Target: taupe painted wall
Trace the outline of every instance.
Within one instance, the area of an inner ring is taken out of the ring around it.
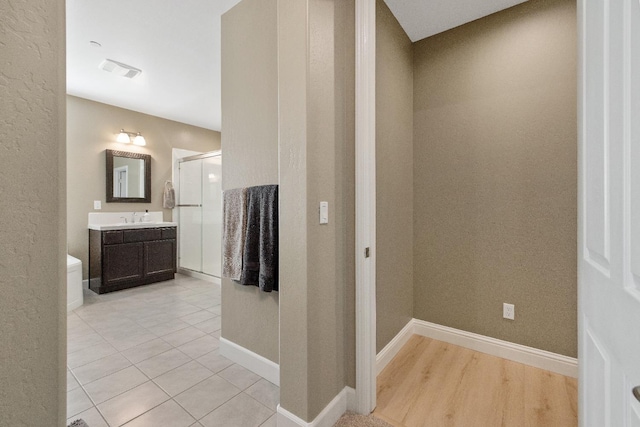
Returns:
[[[378,200],[376,214],[376,293],[377,336],[376,345],[378,353],[413,317],[413,58],[412,43],[383,0],[377,0],[376,5],[376,196]]]
[[[222,108],[223,190],[269,184],[278,184],[278,124],[277,23],[276,0],[244,0],[222,16]],[[277,363],[279,362],[279,292],[266,293],[253,286],[243,286],[223,278],[222,285],[222,337]]]
[[[164,220],[171,221],[173,210],[161,208],[165,180],[172,180],[172,147],[201,152],[220,150],[220,132],[213,131],[72,96],[67,96],[67,238],[69,254],[81,260],[83,265],[83,277],[87,279],[88,259],[88,240],[87,221],[89,212],[152,211],[164,211]],[[151,175],[151,203],[106,203],[105,149],[127,151],[148,154],[152,156]],[[147,141],[147,145],[142,147],[114,142],[121,128],[131,131],[141,132]],[[93,207],[93,200],[101,200],[103,210],[95,211]]]
[[[65,69],[64,2],[35,0],[29,2],[9,0],[0,3],[0,56],[2,60],[0,83],[0,190],[3,202],[0,211],[0,286],[2,294],[0,301],[0,362],[0,426],[65,426],[66,408],[66,320],[65,205]]]
[[[345,368],[345,330],[350,309],[345,309],[346,295],[355,285],[354,271],[355,259],[353,245],[346,240],[354,234],[353,201],[346,198],[354,196],[355,164],[354,152],[355,136],[353,117],[349,110],[354,104],[352,87],[354,83],[353,70],[354,58],[344,57],[344,50],[351,50],[355,39],[355,26],[352,15],[355,5],[354,0],[308,0],[309,36],[307,106],[307,228],[308,301],[309,399],[307,421],[313,420],[345,386],[346,375]],[[320,226],[318,215],[320,201],[329,201],[329,224]]]
[[[354,250],[353,246],[354,224],[354,38],[354,2],[341,0],[278,0],[279,127],[281,219],[280,276],[280,354],[281,406],[306,421],[313,420],[319,413],[354,377]],[[320,201],[329,201],[329,225],[318,225],[318,205]]]
[[[534,0],[414,44],[414,201],[415,247],[414,270],[414,317],[421,319],[570,356],[576,356],[576,179],[577,175],[576,94],[576,5],[572,0]],[[515,303],[516,321],[502,319],[502,302]]]

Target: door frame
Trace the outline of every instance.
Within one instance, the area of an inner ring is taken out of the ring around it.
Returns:
[[[114,187],[113,190],[114,197],[123,197],[128,197],[128,165],[123,165],[125,166],[115,167],[113,175],[118,178],[113,180]],[[122,184],[121,180],[123,171],[124,173],[124,187],[126,190],[126,194],[123,196],[122,193]],[[142,181],[142,185],[144,185],[144,181]],[[145,194],[143,190],[141,194]]]
[[[376,61],[376,0],[356,0],[356,60],[355,99],[356,203],[355,257],[356,263],[356,411],[362,414],[370,414],[376,407],[376,203],[375,109]]]

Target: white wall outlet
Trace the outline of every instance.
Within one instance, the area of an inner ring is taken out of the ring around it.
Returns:
[[[94,209],[97,210],[101,210],[101,201],[99,200],[95,200],[94,203]]]
[[[515,319],[515,307],[513,304],[503,303],[503,318],[513,320]]]

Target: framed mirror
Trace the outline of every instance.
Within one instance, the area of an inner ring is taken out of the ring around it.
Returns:
[[[106,202],[129,203],[151,203],[151,156],[147,154],[110,150],[106,150]]]

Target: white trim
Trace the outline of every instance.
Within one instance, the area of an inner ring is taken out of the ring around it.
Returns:
[[[414,319],[411,319],[402,329],[376,356],[376,362],[377,374],[380,374],[382,371],[388,364],[398,353],[414,333]]]
[[[355,90],[356,176],[356,388],[357,413],[368,414],[376,407],[376,290],[376,220],[375,121],[375,76],[376,60],[375,55],[376,43],[375,22],[376,0],[356,0],[356,86]],[[365,248],[369,248],[369,258],[364,257]]]
[[[488,354],[571,377],[578,378],[578,363],[577,359],[538,349],[452,328],[416,319],[413,319],[413,333]]]
[[[209,275],[204,273],[198,272],[181,267],[177,268],[177,273],[190,277],[197,278],[201,280],[221,285],[221,279],[215,276]]]
[[[277,427],[332,427],[346,411],[355,409],[351,405],[355,404],[355,390],[349,387],[345,387],[334,398],[320,413],[312,422],[306,422],[290,412],[278,405],[277,408]]]
[[[251,371],[277,386],[279,386],[279,381],[280,377],[279,370],[279,365],[268,359],[220,336],[220,346],[219,351],[221,356],[225,357]]]
[[[82,279],[82,285],[83,289],[89,289],[88,284],[89,284],[89,280],[88,279],[84,279],[83,281]]]

